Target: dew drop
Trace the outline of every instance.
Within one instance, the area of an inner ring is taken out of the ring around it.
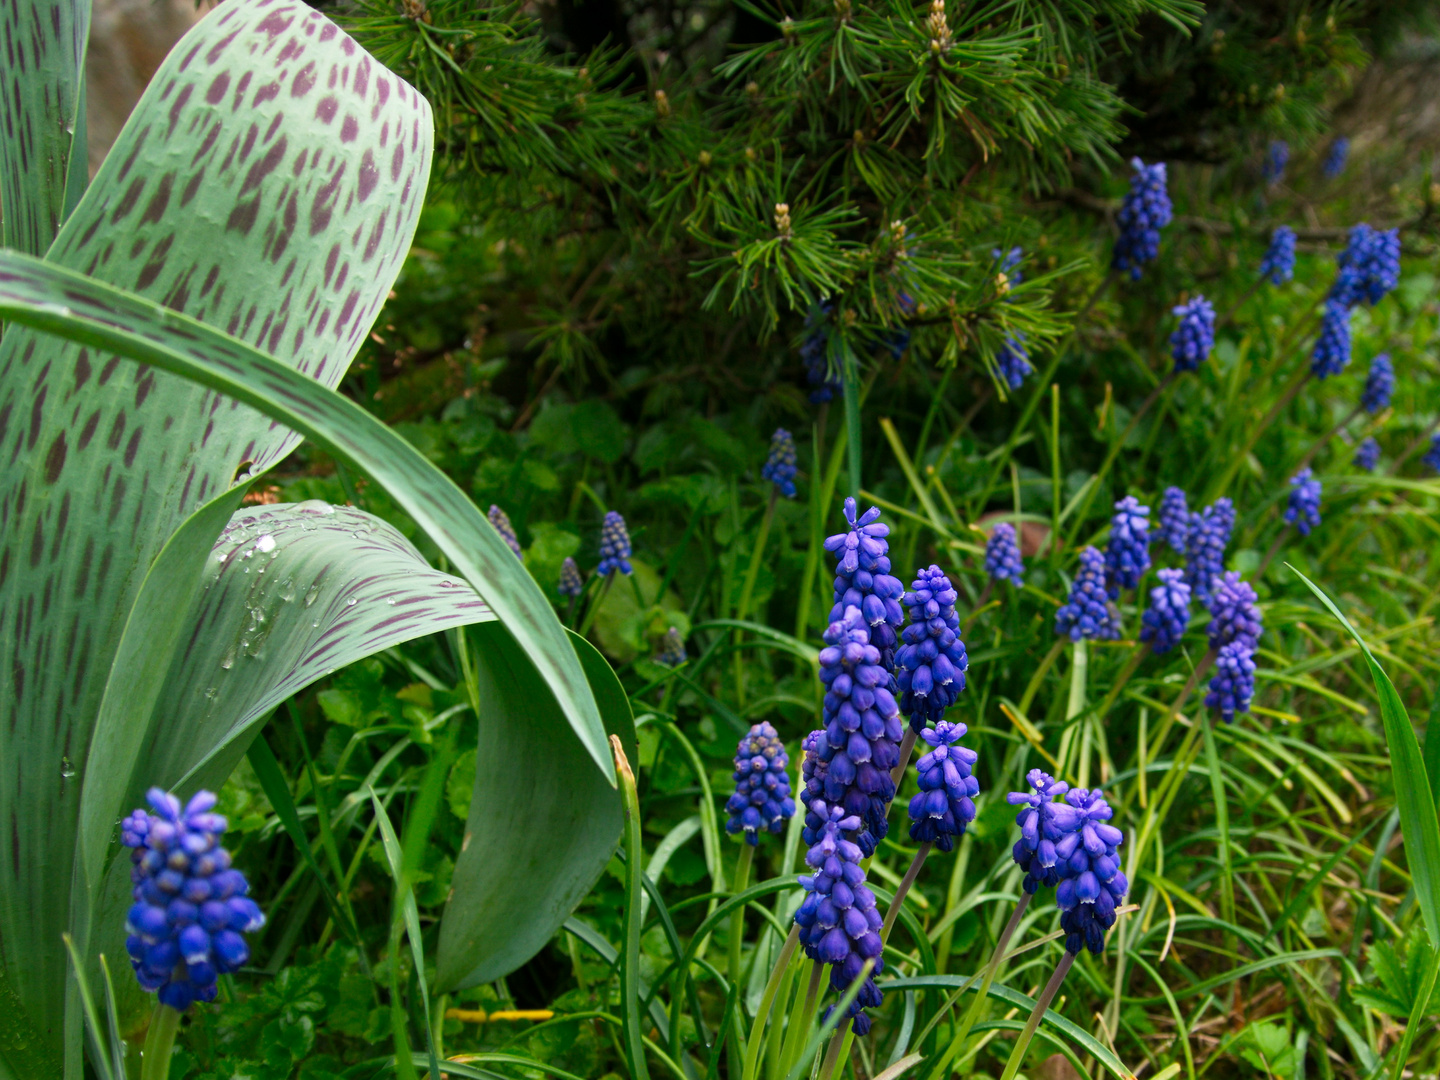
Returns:
[[[76,770],[73,764],[67,756],[62,756],[61,771],[62,778],[67,779],[72,779],[76,774]]]
[[[228,556],[226,553],[221,553],[216,556],[216,561],[219,563],[223,563],[227,560]]]
[[[281,600],[288,603],[294,600],[296,595],[296,590],[294,582],[292,578],[286,578],[281,584],[278,591],[278,595]]]
[[[346,608],[355,606],[359,599],[353,596],[346,600]]]
[[[305,596],[304,601],[305,606],[308,607],[312,605],[318,596],[319,590],[318,583],[310,587]]]
[[[228,670],[233,667],[236,657],[236,650],[233,644],[226,650],[221,659],[220,664],[222,669]]]
[[[256,550],[265,553],[273,551],[277,545],[273,535],[266,534],[259,537],[256,543]]]
[[[392,597],[387,597],[387,603],[391,606],[395,606],[397,602],[396,598]]]
[[[217,694],[217,690],[214,686],[207,688],[204,692],[204,696],[208,699],[214,699]]]

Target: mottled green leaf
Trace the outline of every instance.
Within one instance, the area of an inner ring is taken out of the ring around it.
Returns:
[[[48,248],[47,261],[136,292],[283,355],[288,363],[328,386],[338,382],[383,301],[408,249],[428,176],[431,141],[430,110],[417,93],[379,66],[325,18],[296,0],[230,0],[197,25],[161,66],[88,190]],[[80,787],[60,775],[67,758],[86,775],[92,723],[141,582],[168,538],[192,512],[287,453],[298,437],[264,415],[183,379],[131,365],[108,352],[11,327],[0,344],[0,447],[6,466],[0,485],[0,691],[10,708],[0,731],[0,941],[5,979],[53,1051],[62,1041],[66,963],[59,936],[67,923]],[[22,100],[24,124],[44,124],[43,116]],[[36,1074],[33,1042],[16,1068]],[[91,862],[79,875],[94,887],[100,869]]]
[[[621,803],[619,794],[594,767],[585,750],[567,731],[566,718],[514,641],[496,627],[474,631],[484,661],[478,673],[481,711],[474,783],[462,850],[452,877],[453,892],[442,921],[437,961],[436,989],[444,993],[499,978],[525,963],[554,936],[576,905],[593,886],[613,852],[621,830]],[[629,758],[636,759],[633,721],[627,696],[607,662],[584,638],[570,635],[609,732],[619,736]]]
[[[35,255],[43,255],[54,239],[67,209],[66,191],[73,160],[80,177],[85,171],[83,67],[90,22],[89,0],[7,0],[0,8],[0,94],[5,104],[0,128],[0,212],[3,216],[2,244]]]

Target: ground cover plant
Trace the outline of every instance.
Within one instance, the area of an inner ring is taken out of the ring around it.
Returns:
[[[0,447],[5,447],[0,633],[7,702],[0,727],[0,1077],[711,1077],[1426,1076],[1440,1068],[1440,823],[1433,558],[1440,465],[1434,186],[1424,154],[1331,123],[1351,78],[1432,33],[1422,6],[1222,8],[1171,0],[1119,4],[479,5],[452,0],[225,0],[170,55],[97,176],[70,167],[82,113],[87,3],[27,0],[5,13],[13,119],[1,138]]]

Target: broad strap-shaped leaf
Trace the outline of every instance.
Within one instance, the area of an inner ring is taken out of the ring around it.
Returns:
[[[494,620],[494,613],[466,581],[434,570],[394,527],[361,510],[315,502],[246,508],[237,513],[217,541],[203,572],[201,594],[163,691],[143,756],[146,774],[133,779],[129,798],[139,798],[151,783],[173,788],[284,700],[335,669],[410,639],[456,626]]]
[[[470,635],[479,642],[479,739],[476,775],[463,845],[452,879],[453,891],[442,920],[437,961],[437,991],[447,992],[494,980],[520,967],[546,945],[593,886],[614,851],[623,825],[620,795],[595,768],[584,747],[570,736],[564,715],[514,640],[497,628],[484,627]],[[633,720],[628,698],[607,661],[582,637],[570,635],[609,732],[618,735],[630,758],[635,754]]]
[[[140,294],[262,346],[329,386],[338,381],[384,300],[408,248],[430,170],[431,118],[425,101],[300,0],[229,0],[200,22],[163,63],[99,172],[49,249],[47,260]],[[66,759],[85,774],[91,730],[129,613],[150,565],[179,524],[246,474],[278,460],[297,438],[271,419],[184,379],[134,366],[107,352],[11,327],[0,344],[0,695],[6,706],[0,733],[0,957],[8,983],[53,1048],[59,1042],[67,960],[59,937],[66,924],[80,784],[61,776]]]
[[[84,62],[90,22],[90,0],[7,0],[0,8],[0,99],[4,102],[0,133],[0,213],[3,217],[2,244],[36,256],[45,253],[55,238],[66,211],[66,191],[73,158],[80,177],[88,167],[84,138]]]

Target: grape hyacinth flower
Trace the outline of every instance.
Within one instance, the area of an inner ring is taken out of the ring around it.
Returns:
[[[1106,588],[1110,599],[1118,598],[1122,589],[1136,588],[1151,563],[1149,552],[1149,509],[1132,496],[1127,496],[1113,504],[1116,511],[1112,518],[1110,538],[1105,552]]]
[[[183,807],[176,796],[154,787],[145,796],[154,812],[137,809],[121,822],[121,843],[132,850],[133,905],[128,912],[126,946],[138,981],[145,990],[158,993],[160,1003],[182,1013],[195,1001],[215,1000],[218,974],[236,971],[249,960],[249,949],[241,935],[264,926],[264,916],[248,894],[248,883],[219,842],[228,825],[224,817],[212,812],[217,800],[212,792],[200,791]]]
[[[1431,437],[1430,446],[1422,458],[1422,463],[1434,471],[1440,472],[1440,432]]]
[[[909,717],[912,730],[922,735],[927,724],[939,722],[947,709],[965,688],[968,657],[960,633],[960,622],[954,606],[957,594],[949,578],[935,565],[919,571],[904,599],[911,620],[902,633],[902,643],[895,655],[901,712]]]
[[[1166,166],[1163,162],[1147,166],[1136,156],[1131,162],[1133,172],[1130,191],[1125,198],[1116,218],[1120,233],[1115,246],[1112,262],[1113,269],[1128,272],[1132,280],[1139,280],[1144,265],[1158,257],[1160,230],[1171,222],[1173,210],[1167,190]]]
[[[1238,572],[1230,571],[1225,573],[1218,583],[1208,606],[1212,617],[1208,630],[1210,646],[1217,651],[1229,644],[1239,642],[1253,652],[1263,631],[1263,620],[1257,605],[1257,595],[1250,584],[1241,580]]]
[[[792,798],[788,772],[789,758],[775,728],[768,721],[753,725],[739,741],[734,761],[736,788],[725,805],[729,815],[725,828],[731,836],[743,833],[745,841],[753,847],[758,845],[760,832],[765,831],[778,835],[784,831],[786,822],[794,815],[796,807]]]
[[[1320,332],[1312,353],[1311,371],[1315,378],[1322,379],[1341,373],[1351,361],[1351,308],[1339,301],[1333,299],[1327,301]]]
[[[1177,305],[1171,312],[1180,318],[1179,326],[1170,336],[1175,373],[1197,370],[1201,362],[1207,359],[1214,345],[1215,311],[1212,304],[1202,295],[1198,295],[1187,304]]]
[[[1373,415],[1388,407],[1392,399],[1395,383],[1393,365],[1388,353],[1380,353],[1372,360],[1362,395],[1361,406],[1368,413]]]
[[[1286,141],[1277,139],[1270,142],[1262,170],[1266,182],[1273,185],[1279,182],[1282,177],[1290,156],[1290,149]]]
[[[515,530],[506,512],[497,505],[493,504],[489,507],[487,518],[496,531],[510,548],[518,556],[522,556],[522,550]]]
[[[1102,953],[1107,932],[1114,925],[1116,908],[1128,891],[1128,882],[1120,867],[1117,849],[1124,839],[1122,832],[1108,823],[1114,814],[1100,790],[1075,788],[1066,793],[1066,800],[1076,816],[1074,829],[1056,843],[1062,879],[1056,888],[1056,900],[1062,912],[1061,925],[1066,934],[1065,948],[1072,956],[1087,948],[1094,954]]]
[[[1343,135],[1337,137],[1333,140],[1326,158],[1322,166],[1322,172],[1328,179],[1336,179],[1342,174],[1347,164],[1350,147],[1350,139]]]
[[[1381,447],[1375,438],[1368,436],[1357,448],[1352,460],[1353,465],[1363,471],[1370,472],[1374,470],[1381,455]]]
[[[1401,251],[1398,229],[1376,230],[1364,222],[1351,228],[1345,249],[1337,255],[1337,275],[1328,298],[1349,307],[1364,301],[1375,305],[1398,283]]]
[[[563,561],[559,573],[557,591],[563,596],[573,598],[579,596],[583,590],[584,581],[578,566],[572,557],[567,556]]]
[[[1076,823],[1073,809],[1054,799],[1070,790],[1068,784],[1038,769],[1031,769],[1026,778],[1033,791],[1007,793],[1006,800],[1010,805],[1023,807],[1017,814],[1016,823],[1021,828],[1021,835],[1012,848],[1012,859],[1025,873],[1022,883],[1023,891],[1032,896],[1042,887],[1054,887],[1062,879],[1055,847],[1056,843],[1073,830]]]
[[[831,378],[828,355],[828,335],[825,324],[834,308],[829,302],[822,302],[806,317],[806,326],[810,331],[804,339],[799,350],[800,357],[805,367],[807,383],[812,387],[808,398],[812,404],[826,403],[843,390],[843,385],[838,378]]]
[[[1149,606],[1142,616],[1141,642],[1149,643],[1153,653],[1164,654],[1183,638],[1188,623],[1191,588],[1184,580],[1183,571],[1177,568],[1165,568],[1156,572],[1161,584],[1151,589]]]
[[[596,572],[601,578],[617,571],[626,575],[633,573],[633,568],[629,560],[631,553],[631,543],[626,524],[622,516],[617,511],[608,511],[603,519],[599,551],[600,559]]]
[[[1233,723],[1236,712],[1247,713],[1254,694],[1256,665],[1253,660],[1254,651],[1241,641],[1236,641],[1221,647],[1216,659],[1217,673],[1210,681],[1204,704],[1209,708],[1218,708],[1225,722]]]
[[[667,629],[661,640],[660,647],[654,658],[656,662],[669,667],[677,667],[685,662],[688,658],[684,643],[684,639],[677,627],[672,626]]]
[[[1022,582],[1024,569],[1014,524],[1002,522],[995,525],[987,542],[985,552],[985,569],[992,581],[1010,581],[1018,585]]]
[[[891,690],[892,676],[881,664],[881,651],[871,643],[871,634],[857,606],[848,605],[841,619],[831,623],[823,635],[826,646],[819,654],[820,680],[826,690],[822,704],[823,734],[815,742],[816,768],[811,771],[820,778],[819,763],[824,762],[823,783],[819,794],[827,805],[839,808],[857,821],[854,839],[868,857],[887,832],[887,812],[896,789],[889,773],[899,762],[899,743],[904,733],[898,704]],[[824,823],[806,821],[813,834]]]
[[[1021,283],[1023,279],[1023,272],[1018,268],[1023,256],[1023,249],[1019,246],[1013,246],[1007,251],[997,248],[992,249],[991,255],[997,264],[996,273],[1005,275],[1009,286],[1013,287]]]
[[[1192,513],[1185,549],[1186,559],[1185,579],[1192,589],[1194,597],[1203,604],[1209,604],[1213,579],[1224,571],[1224,557],[1235,521],[1235,509],[1229,497],[1222,497],[1201,512]]]
[[[788,498],[794,498],[796,494],[794,479],[797,472],[797,452],[791,432],[783,428],[777,428],[772,437],[767,459],[762,468],[762,478],[771,482],[779,492]]]
[[[831,987],[841,994],[858,977],[866,960],[873,960],[875,966],[847,1014],[857,1037],[867,1034],[871,1022],[862,1009],[880,1005],[882,996],[872,977],[883,970],[881,931],[883,920],[876,906],[874,895],[865,884],[862,848],[846,837],[863,828],[860,819],[818,799],[808,807],[811,815],[824,820],[804,860],[814,873],[798,877],[806,894],[794,917],[800,929],[799,941],[808,957],[830,966]]]
[[[1059,608],[1056,615],[1055,628],[1057,635],[1068,636],[1073,642],[1085,639],[1116,639],[1120,636],[1117,620],[1107,598],[1105,557],[1094,546],[1088,546],[1080,553],[1080,568],[1074,581],[1067,603]]]
[[[879,522],[880,511],[873,507],[857,518],[855,498],[847,497],[844,504],[844,513],[849,531],[829,536],[824,543],[825,550],[837,556],[836,576],[834,580],[833,606],[829,617],[832,623],[843,618],[849,605],[858,607],[870,629],[869,642],[880,650],[882,667],[889,673],[894,673],[894,652],[898,642],[898,629],[905,619],[899,602],[904,593],[903,584],[890,574],[891,565],[888,555],[888,525]]]
[[[1296,234],[1292,228],[1281,225],[1273,231],[1270,244],[1262,259],[1260,266],[1260,274],[1262,278],[1268,277],[1272,284],[1277,286],[1293,279],[1296,256]]]
[[[1321,482],[1313,477],[1312,470],[1307,466],[1290,479],[1291,488],[1287,507],[1283,516],[1286,523],[1293,525],[1302,536],[1307,536],[1321,521],[1319,506],[1322,490]]]
[[[1006,338],[996,356],[996,363],[1000,375],[1011,389],[1017,389],[1023,384],[1026,377],[1034,371],[1033,367],[1028,360],[1028,353],[1025,346],[1025,336],[1019,332]]]
[[[952,851],[955,837],[962,835],[977,814],[973,799],[979,792],[978,782],[971,773],[978,757],[974,751],[956,744],[967,732],[966,724],[941,720],[934,728],[921,731],[920,738],[932,748],[916,762],[920,792],[911,798],[908,810],[911,819],[910,838],[920,843],[930,843],[943,852]]]
[[[1177,554],[1185,555],[1187,539],[1190,531],[1191,516],[1185,491],[1178,487],[1172,486],[1167,488],[1163,494],[1160,507],[1157,532],[1151,535],[1152,542],[1163,541]]]

